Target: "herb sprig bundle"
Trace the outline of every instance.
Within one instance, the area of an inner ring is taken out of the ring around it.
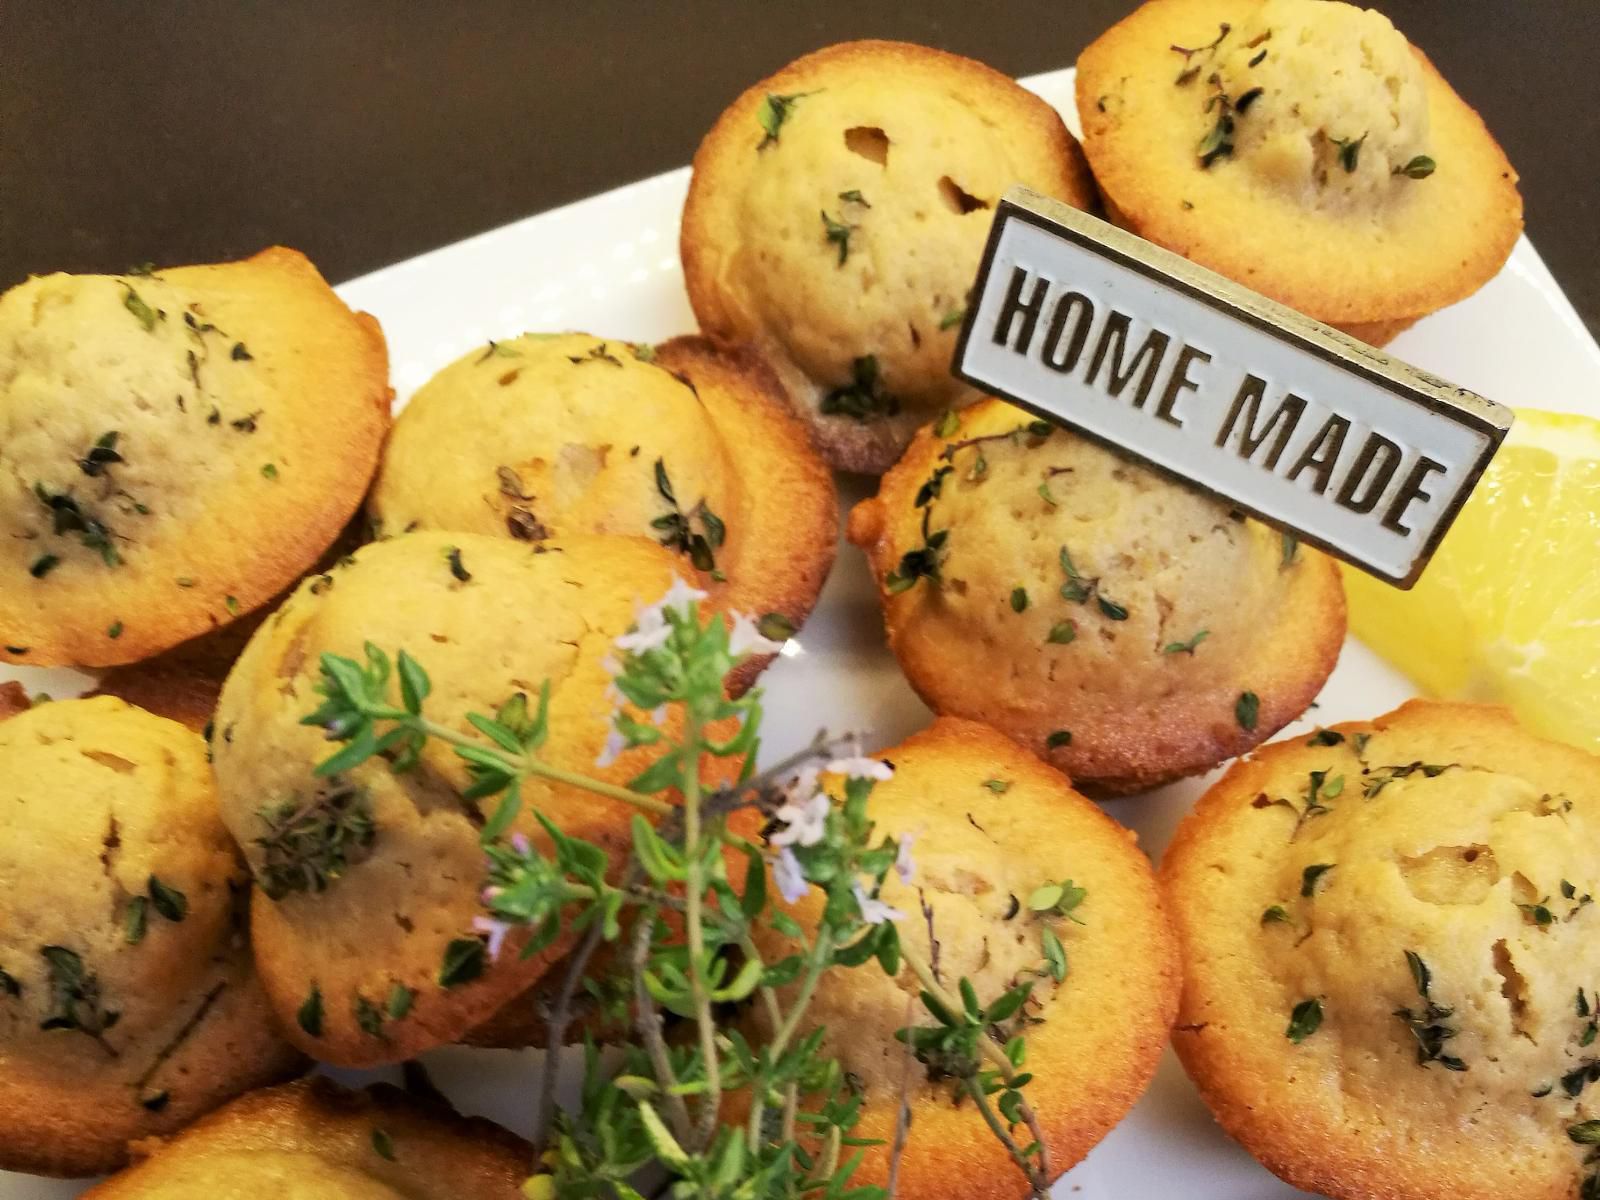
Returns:
[[[471,938],[479,970],[503,953],[535,954],[563,937],[576,938],[548,1014],[547,1046],[562,1047],[583,997],[605,1009],[608,1026],[631,1031],[616,1055],[604,1060],[586,1037],[580,1101],[570,1112],[554,1106],[555,1060],[548,1063],[534,1107],[537,1172],[524,1189],[530,1197],[640,1197],[632,1177],[647,1167],[667,1176],[653,1194],[707,1198],[820,1196],[880,1200],[887,1190],[850,1184],[870,1143],[853,1135],[864,1100],[835,1058],[822,1054],[825,1029],[805,1031],[808,1004],[828,972],[861,969],[912,973],[932,1022],[900,1032],[915,1058],[974,1107],[1040,1195],[1051,1177],[1049,1154],[1025,1096],[1027,1047],[1020,1032],[996,1041],[995,1032],[1021,1011],[1037,979],[984,1001],[970,980],[946,981],[897,931],[901,914],[880,897],[890,871],[908,881],[914,871],[908,840],[878,835],[868,811],[872,790],[892,769],[870,758],[833,758],[843,743],[820,734],[805,750],[759,775],[752,770],[762,712],[759,692],[729,700],[722,681],[746,657],[778,650],[747,617],[701,619],[703,593],[677,582],[660,603],[642,610],[608,665],[619,702],[600,767],[635,747],[650,747],[654,761],[625,786],[555,767],[540,755],[549,733],[549,695],[510,697],[494,715],[470,713],[471,733],[435,722],[423,711],[432,686],[423,667],[403,650],[393,658],[369,644],[365,664],[330,654],[321,659],[323,705],[304,719],[342,745],[316,769],[324,777],[344,776],[376,757],[395,773],[414,770],[429,743],[448,745],[469,769],[464,801],[485,803],[483,909]],[[620,870],[599,845],[564,831],[535,810],[539,841],[525,836],[523,784],[537,776],[632,805],[632,846]],[[816,889],[824,900],[814,929],[806,930],[768,895],[769,870],[778,890],[791,904]],[[1082,889],[1048,880],[1030,904],[1071,920]],[[770,1033],[756,1040],[723,1021],[724,1006],[742,1001],[760,1006]],[[716,759],[744,760],[735,784],[715,791],[701,786],[706,765]],[[747,808],[768,818],[768,848],[741,835],[728,819]],[[755,934],[767,930],[780,934],[790,952],[774,962],[763,958]],[[1037,974],[1063,980],[1066,960],[1057,938]],[[668,1013],[686,1023],[693,1036],[668,1042],[662,1028]],[[844,780],[839,798],[820,786],[823,770]],[[738,732],[720,740],[713,732],[731,720]]]

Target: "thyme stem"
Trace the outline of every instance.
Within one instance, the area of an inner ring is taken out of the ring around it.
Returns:
[[[1006,1127],[992,1107],[982,1086],[975,1076],[967,1076],[962,1080],[964,1089],[973,1100],[993,1134],[1006,1148],[1026,1177],[1035,1197],[1045,1197],[1048,1187],[1048,1177],[1043,1166],[1037,1169],[1029,1163]],[[1039,1141],[1041,1163],[1044,1155],[1044,1143]]]
[[[635,1027],[645,1047],[657,1083],[666,1104],[676,1137],[681,1141],[688,1139],[690,1120],[684,1097],[676,1093],[677,1079],[672,1067],[661,1029],[661,1015],[644,981],[657,911],[652,908],[639,914],[629,955],[629,965],[634,984],[635,1004]]]
[[[700,1101],[700,1118],[695,1138],[695,1150],[705,1149],[715,1134],[721,1101],[720,1065],[716,1045],[716,1030],[705,978],[706,961],[702,907],[706,883],[703,871],[703,853],[701,843],[701,797],[698,758],[684,773],[682,806],[686,868],[686,902],[685,919],[689,952],[688,975],[706,1077],[707,1091]],[[685,705],[685,744],[698,750],[701,739],[701,724],[695,705]]]
[[[902,941],[900,951],[902,962],[912,970],[924,987],[951,1012],[964,1011],[963,1002],[945,988],[934,975],[930,964],[912,947]],[[1022,1098],[1018,1110],[1039,1148],[1039,1166],[1036,1173],[1024,1163],[1023,1167],[1036,1191],[1043,1195],[1051,1169],[1049,1150],[1030,1104]],[[1002,1047],[986,1036],[977,1040],[980,1052],[996,1066],[1002,1078],[1010,1085],[1017,1075]],[[1006,1134],[1001,1137],[1015,1157],[1021,1158],[1013,1140]]]
[[[550,765],[537,758],[513,753],[496,748],[496,753],[521,776],[536,776],[620,801],[647,812],[665,814],[674,811],[674,806],[645,794]],[[372,715],[387,718],[453,746],[483,750],[484,742],[424,717],[417,717],[398,709],[386,709]]]

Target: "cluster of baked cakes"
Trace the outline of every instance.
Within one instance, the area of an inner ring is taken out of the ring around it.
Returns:
[[[322,1062],[375,1066],[461,1039],[527,1045],[530,1022],[497,1011],[530,991],[571,940],[558,936],[539,955],[499,954],[484,929],[481,831],[494,802],[470,799],[468,766],[448,751],[395,774],[384,760],[328,775],[324,731],[308,726],[326,654],[363,659],[369,646],[411,650],[430,672],[430,718],[466,730],[468,713],[539,707],[552,723],[544,760],[625,784],[651,762],[649,747],[611,754],[608,658],[644,603],[692,579],[716,611],[750,613],[769,652],[805,622],[834,556],[838,522],[834,484],[768,364],[752,349],[685,336],[656,347],[577,334],[509,334],[450,365],[393,421],[384,340],[372,318],[349,312],[300,254],[274,249],[243,263],[31,280],[0,298],[0,471],[10,584],[0,590],[0,645],[15,664],[110,668],[89,699],[32,701],[13,683],[0,696],[0,866],[9,884],[0,910],[0,1167],[69,1176],[103,1173],[228,1104],[107,1194],[200,1194],[233,1157],[263,1186],[401,1188],[414,1168],[484,1180],[478,1192],[441,1181],[439,1195],[512,1195],[520,1178],[501,1142],[472,1145],[446,1115],[304,1087],[228,1101]],[[559,784],[531,784],[510,839],[549,843],[545,822],[623,855],[632,811]],[[362,1114],[348,1139],[317,1143],[329,1107]],[[749,689],[767,658],[753,659],[725,681],[731,696]]]
[[[869,797],[873,825],[916,841],[917,875],[888,874],[876,902],[904,915],[903,945],[986,992],[1030,987],[985,1033],[1001,1044],[1026,1031],[1037,1137],[1052,1180],[1080,1161],[1138,1100],[1170,1038],[1223,1127],[1285,1180],[1346,1200],[1597,1195],[1600,969],[1586,976],[1600,864],[1593,842],[1594,759],[1524,733],[1497,711],[1427,704],[1261,746],[1313,705],[1346,637],[1342,582],[1330,559],[1202,494],[954,380],[948,368],[995,204],[1017,182],[1091,211],[1375,343],[1490,278],[1521,227],[1514,176],[1480,122],[1384,17],[1329,0],[1150,0],[1084,52],[1078,77],[1082,147],[1048,105],[990,67],[925,47],[869,40],[819,50],[752,86],[721,115],[696,155],[680,246],[698,332],[650,345],[599,332],[505,331],[438,371],[396,416],[377,322],[347,309],[300,254],[276,248],[241,263],[29,280],[0,300],[0,662],[109,669],[92,697],[47,702],[0,689],[0,1168],[75,1177],[122,1169],[93,1196],[296,1195],[510,1200],[531,1170],[530,1149],[489,1122],[461,1119],[422,1087],[344,1092],[306,1069],[392,1065],[445,1045],[536,1046],[576,929],[508,930],[485,916],[484,833],[549,850],[559,831],[594,844],[614,877],[632,852],[634,809],[562,781],[580,773],[623,788],[657,761],[659,739],[615,743],[615,650],[649,602],[690,587],[762,652],[712,686],[742,696],[815,606],[840,540],[835,470],[880,477],[844,524],[870,566],[890,649],[936,719],[874,759],[894,769]],[[980,1111],[905,1048],[918,981],[899,971],[824,974],[806,1019],[860,1100],[858,1185],[1022,1198],[1032,1185]],[[387,743],[343,762],[317,719],[330,661],[385,681],[402,648],[426,669],[428,720],[448,735],[541,713],[545,767],[505,818],[449,741]],[[1091,797],[1142,792],[1240,757],[1190,815],[1160,871]],[[751,951],[778,962],[823,916],[812,891]],[[728,1019],[752,1043],[772,1035],[768,1014],[750,1005]],[[683,718],[619,703],[668,739]],[[627,1019],[579,1022],[596,1041],[629,1037]],[[708,789],[741,777],[733,754],[706,770]]]

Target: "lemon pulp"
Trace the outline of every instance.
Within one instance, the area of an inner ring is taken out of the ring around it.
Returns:
[[[1414,680],[1425,692],[1439,697],[1507,704],[1531,730],[1600,752],[1600,419],[1520,409],[1511,431],[1416,586],[1406,593],[1346,566],[1351,631]]]

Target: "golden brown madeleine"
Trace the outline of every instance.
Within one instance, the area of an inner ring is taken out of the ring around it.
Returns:
[[[768,366],[748,349],[719,351],[703,338],[683,336],[654,349],[580,334],[526,334],[465,355],[422,386],[397,418],[368,507],[383,532],[441,529],[505,536],[533,544],[568,534],[612,533],[653,539],[681,556],[680,571],[712,591],[720,606],[767,620],[780,631],[798,627],[810,612],[830,568],[837,543],[838,513],[834,485]]]
[[[174,1130],[245,1090],[284,1078],[304,1061],[280,1037],[251,965],[238,889],[245,874],[217,811],[203,740],[180,726],[107,697],[45,703],[0,722],[0,1037],[0,1168],[67,1176],[92,1175],[124,1164],[128,1140]]]
[[[264,603],[311,567],[361,503],[390,420],[386,349],[376,321],[347,309],[303,255],[277,247],[238,263],[165,269],[140,276],[39,276],[0,296],[0,610],[0,662],[104,666],[137,661],[224,624]]]
[[[1095,196],[1081,153],[1054,110],[1009,78],[973,60],[902,42],[862,41],[835,45],[803,57],[747,90],[719,118],[697,153],[682,225],[681,249],[688,292],[701,327],[715,339],[754,343],[768,357],[831,466],[879,474],[893,463],[914,429],[942,409],[965,402],[977,395],[949,374],[951,353],[995,205],[1006,188],[1020,182],[1084,208]]]
[[[1221,1124],[1270,1169],[1294,1186],[1342,1200],[1517,1197],[1521,1200],[1569,1200],[1594,1173],[1587,1122],[1600,1117],[1600,1056],[1594,1045],[1600,977],[1600,918],[1590,897],[1600,892],[1600,762],[1580,750],[1533,737],[1499,709],[1413,700],[1390,715],[1276,743],[1233,767],[1186,818],[1161,868],[1182,945],[1187,981],[1175,1046]]]
[[[1522,209],[1514,172],[1480,118],[1379,12],[1322,0],[1149,0],[1085,50],[1078,61],[1077,100],[1089,162],[1113,217],[1142,236],[1371,343],[1381,344],[1418,318],[1471,294],[1500,269],[1521,231]]]
[[[259,612],[140,662],[113,668],[104,674],[90,694],[114,696],[154,714],[176,721],[197,733],[204,733],[210,728],[221,689],[228,672],[266,613]]]
[[[430,719],[469,733],[468,712],[491,714],[518,692],[535,704],[542,685],[550,684],[550,735],[540,756],[556,766],[624,784],[651,761],[648,749],[629,750],[605,769],[595,765],[606,743],[613,706],[604,661],[635,618],[636,605],[658,601],[672,583],[676,556],[646,539],[578,535],[530,545],[480,534],[417,532],[365,546],[328,578],[308,581],[261,627],[228,677],[218,709],[212,745],[222,814],[260,883],[251,921],[255,958],[274,1007],[296,1043],[323,1060],[354,1066],[397,1061],[461,1036],[535,981],[571,944],[566,936],[527,960],[515,935],[493,960],[473,921],[486,914],[480,900],[486,868],[478,830],[498,800],[465,801],[465,766],[448,745],[431,741],[415,771],[396,775],[380,757],[326,780],[312,769],[339,747],[300,721],[318,707],[319,658],[326,652],[361,659],[368,641],[393,658],[402,649],[412,654],[433,680],[425,711]],[[530,779],[515,831],[543,839],[535,809],[568,833],[593,840],[614,855],[628,845],[632,807],[574,789]]]
[[[462,1117],[444,1104],[418,1099],[385,1084],[351,1092],[320,1076],[245,1096],[168,1141],[155,1140],[137,1147],[143,1161],[85,1193],[96,1200],[399,1200],[517,1200],[531,1164],[531,1147],[488,1119]]]
[[[1036,983],[1009,1033],[1026,1034],[1027,1094],[1038,1117],[1056,1175],[1078,1162],[1130,1109],[1152,1078],[1178,1004],[1179,966],[1174,938],[1160,902],[1153,871],[1130,834],[1070,787],[1062,775],[995,731],[971,722],[941,717],[927,730],[877,756],[894,764],[894,777],[873,787],[868,810],[879,835],[913,837],[914,873],[908,884],[890,872],[881,898],[907,915],[899,923],[899,938],[928,961],[930,919],[941,976],[949,983],[968,977],[986,1004],[1029,977]],[[903,1085],[911,1107],[910,1131],[898,1178],[898,1195],[912,1199],[950,1195],[950,1179],[960,1178],[962,1195],[982,1199],[1027,1196],[1027,1182],[969,1099],[956,1100],[951,1079],[932,1080],[895,1037],[896,1029],[932,1021],[920,1005],[910,1005],[920,985],[908,969],[896,980],[872,965],[825,975],[802,1024],[829,1030],[823,1049],[859,1082],[865,1110],[853,1136],[876,1140],[852,1184],[884,1184]],[[1059,912],[1040,913],[1029,906],[1038,888],[1065,884]],[[815,889],[790,910],[803,927],[815,927],[823,895]],[[1048,929],[1064,950],[1064,973],[1058,982],[1044,947]],[[781,937],[768,933],[762,949],[769,962],[789,952]]]
[[[224,680],[254,632],[294,588],[289,588],[254,612],[217,629],[179,644],[153,657],[105,671],[89,695],[111,695],[208,736]],[[328,586],[328,571],[355,550],[365,537],[366,519],[362,516],[352,521],[312,569],[319,586]]]
[[[1331,671],[1346,633],[1342,584],[1332,561],[1236,515],[1218,502],[997,400],[987,400],[920,432],[899,464],[883,478],[878,495],[852,510],[848,536],[867,551],[879,583],[890,644],[914,688],[935,711],[986,722],[1029,747],[1078,781],[1111,792],[1135,791],[1210,767],[1264,740],[1306,709]]]

